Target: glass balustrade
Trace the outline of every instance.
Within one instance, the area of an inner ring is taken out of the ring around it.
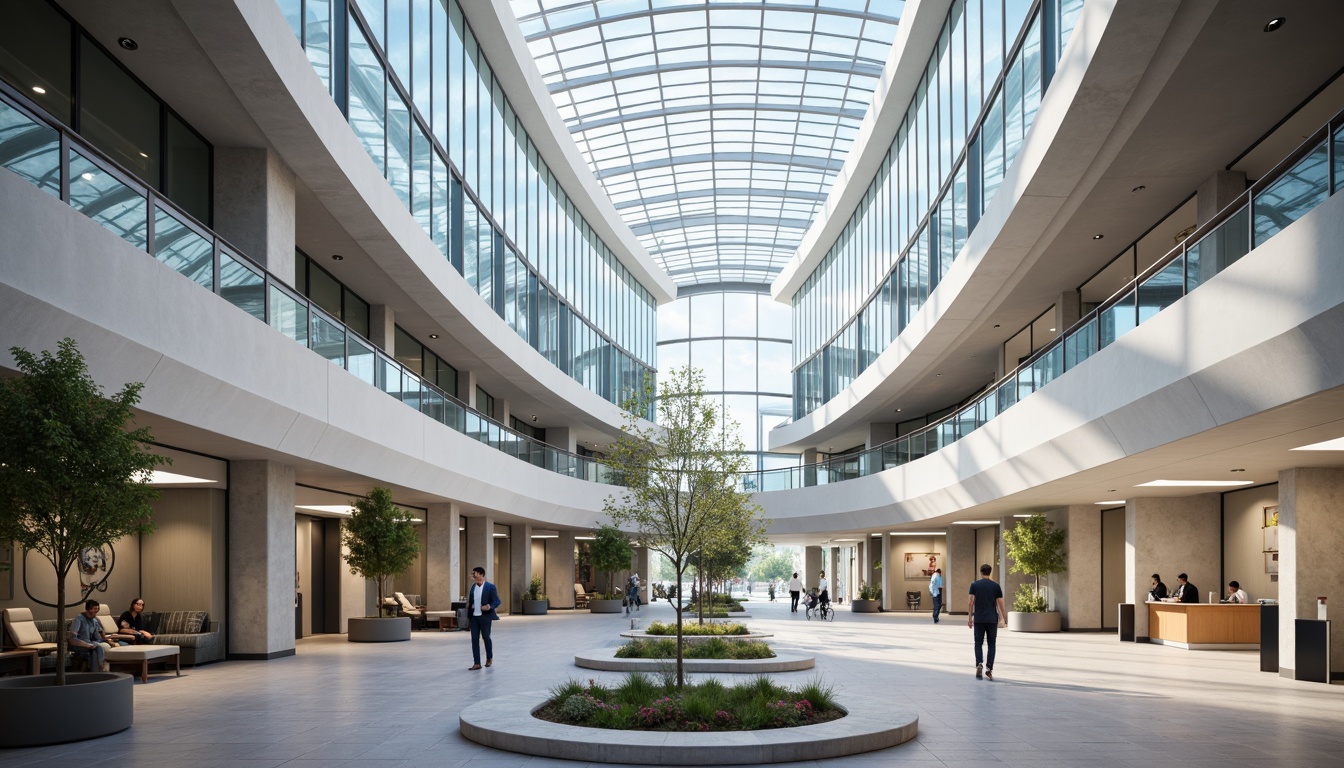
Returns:
[[[970,403],[959,407],[953,414],[914,433],[862,452],[809,465],[749,473],[739,487],[767,492],[839,482],[876,473],[909,463],[955,443],[1156,315],[1248,253],[1321,204],[1344,183],[1344,116],[1342,112],[1309,138],[1297,150],[1189,238],[1105,302]]]
[[[557,473],[595,483],[612,484],[612,472],[594,459],[570,454],[513,431],[476,412],[405,367],[257,265],[157,193],[134,181],[134,177],[74,134],[47,123],[0,94],[0,166],[63,201],[113,233],[302,346],[438,422],[510,456]],[[62,139],[69,150],[62,153]]]

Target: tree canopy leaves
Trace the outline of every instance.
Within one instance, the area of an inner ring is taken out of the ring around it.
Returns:
[[[376,486],[365,496],[355,501],[352,516],[342,527],[342,542],[348,549],[345,559],[352,574],[375,581],[378,589],[378,606],[382,609],[386,579],[403,572],[413,564],[421,548],[420,538],[413,525],[411,513],[398,507],[393,503],[391,489]]]

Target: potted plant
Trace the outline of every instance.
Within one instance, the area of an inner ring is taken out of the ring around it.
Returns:
[[[67,577],[83,550],[107,548],[121,538],[153,532],[150,503],[158,493],[149,483],[155,466],[169,461],[146,450],[152,437],[148,428],[126,430],[143,384],[131,382],[110,398],[104,396],[72,338],[59,341],[57,352],[36,355],[17,347],[10,350],[21,376],[0,381],[0,541],[14,541],[22,552],[38,552],[51,564],[56,591],[54,603],[58,628],[66,627],[67,608],[81,604],[88,594],[67,597]],[[6,712],[5,728],[0,728],[0,747],[32,746],[94,738],[123,730],[131,726],[133,711],[132,677],[97,671],[66,674],[67,633],[62,629],[56,632],[56,674],[0,679],[0,712]]]
[[[1048,602],[1041,589],[1042,577],[1067,571],[1067,557],[1063,550],[1067,534],[1065,530],[1058,530],[1040,514],[1021,520],[1014,526],[1003,531],[1003,539],[1009,556],[1013,562],[1010,572],[1023,574],[1034,577],[1034,584],[1021,584],[1014,596],[1013,608],[1008,614],[1008,629],[1013,631],[1034,632],[1059,632],[1062,624],[1059,612],[1050,610]]]
[[[859,591],[857,599],[851,600],[851,612],[873,613],[880,612],[882,591],[880,587],[864,584]]]
[[[383,606],[388,579],[410,567],[420,552],[420,539],[412,524],[412,514],[394,505],[390,489],[376,486],[365,496],[355,501],[351,517],[342,525],[342,542],[348,550],[344,557],[352,574],[373,580],[377,587],[377,606]],[[389,617],[374,616],[348,619],[348,640],[352,642],[388,642],[409,640],[411,636],[411,618],[407,616]]]
[[[529,583],[529,588],[521,597],[522,611],[523,615],[547,615],[549,604],[548,596],[541,592],[542,581],[539,576],[533,575]]]
[[[604,524],[593,531],[594,539],[590,545],[590,555],[593,566],[596,570],[608,574],[606,591],[594,593],[589,602],[589,608],[592,613],[619,613],[623,611],[622,598],[615,588],[615,572],[630,566],[633,550],[627,537],[620,529],[610,524]]]

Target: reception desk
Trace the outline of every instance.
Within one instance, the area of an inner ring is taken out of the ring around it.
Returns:
[[[1191,650],[1255,650],[1259,648],[1260,632],[1260,606],[1256,604],[1225,604],[1169,603],[1147,603],[1149,614],[1149,639],[1151,643],[1170,645]]]

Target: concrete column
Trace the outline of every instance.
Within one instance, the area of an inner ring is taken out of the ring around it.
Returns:
[[[651,577],[650,572],[650,565],[651,553],[647,548],[640,546],[634,546],[631,561],[631,569],[640,576],[640,597],[642,602],[647,605],[650,597],[649,586]]]
[[[829,550],[825,567],[827,575],[832,600],[836,599],[838,594],[837,590],[840,582],[845,576],[845,572],[842,569],[840,555],[842,549],[838,546],[831,546]]]
[[[874,447],[890,441],[896,439],[897,435],[896,423],[868,423],[868,434],[865,443],[866,448],[870,449]]]
[[[523,607],[517,597],[528,590],[532,573],[532,549],[531,545],[532,529],[531,524],[515,524],[510,527],[510,590],[516,602],[510,603],[512,613],[521,613]]]
[[[1081,318],[1081,296],[1078,290],[1070,290],[1062,293],[1057,296],[1055,304],[1054,319],[1055,336],[1063,333]],[[1039,348],[1041,344],[1035,344]]]
[[[891,588],[891,575],[896,566],[892,561],[892,535],[884,533],[881,538],[880,561],[882,567],[879,572],[880,576],[879,580],[883,593],[881,608],[886,611],[894,610],[895,604]]]
[[[1050,511],[1045,515],[1055,526],[1067,533],[1065,548],[1068,560],[1068,571],[1049,577],[1050,595],[1055,609],[1061,612],[1064,629],[1098,629],[1102,628],[1101,583],[1101,511],[1094,505],[1075,505]]]
[[[576,431],[569,427],[547,427],[545,433],[546,439],[546,443],[558,449],[571,453],[576,453],[577,441]]]
[[[391,307],[384,305],[371,305],[369,312],[369,323],[370,339],[376,347],[391,356],[395,356],[395,313]]]
[[[975,527],[966,525],[950,525],[948,529],[946,541],[948,550],[944,568],[945,593],[943,603],[944,610],[950,613],[965,614],[970,583],[978,578],[978,565],[975,556]]]
[[[269,659],[293,655],[295,651],[295,604],[294,577],[296,570],[294,467],[267,461],[235,461],[230,463],[228,657],[242,659]]]
[[[999,569],[991,576],[1000,583],[1004,594],[1005,608],[1009,611],[1013,610],[1014,595],[1021,584],[1030,582],[1034,583],[1034,578],[1029,578],[1020,573],[1012,573],[1014,562],[1008,554],[1004,538],[1001,534],[998,538],[998,548]],[[1020,519],[1010,515],[1000,519],[1000,531],[1005,532],[1014,527]],[[974,578],[979,578],[978,569]]]
[[[429,504],[426,515],[426,560],[427,564],[426,585],[426,604],[431,611],[449,610],[452,602],[465,593],[461,582],[461,555],[459,541],[459,529],[461,525],[460,508],[455,504]]]
[[[801,456],[801,460],[804,486],[815,486],[817,482],[816,470],[815,466],[820,454],[816,448],[808,448],[803,450]]]
[[[822,546],[806,546],[804,557],[804,571],[801,578],[806,592],[818,585],[819,573],[823,568],[823,561]]]
[[[494,521],[491,516],[466,517],[466,566],[468,574],[478,566],[484,568],[486,581],[494,582],[494,562],[495,558],[494,531]]]
[[[213,227],[220,235],[289,286],[295,286],[295,176],[275,154],[266,149],[216,146],[214,150]]]
[[[573,531],[560,530],[558,538],[545,540],[546,564],[545,578],[548,588],[552,608],[564,608],[571,609],[575,607],[575,597],[573,585],[576,581],[574,572],[575,568],[575,540]]]
[[[1146,643],[1148,636],[1148,612],[1145,602],[1153,573],[1160,573],[1170,588],[1175,589],[1178,573],[1185,572],[1200,592],[1200,601],[1205,603],[1208,590],[1220,592],[1221,568],[1221,496],[1215,493],[1175,498],[1147,497],[1129,499],[1126,503],[1126,602],[1135,604],[1135,636],[1137,641]]]
[[[458,399],[465,403],[470,407],[474,409],[479,409],[476,400],[477,379],[475,372],[462,370],[458,375],[458,391],[457,395]]]
[[[1344,532],[1339,523],[1339,510],[1344,507],[1344,468],[1329,468],[1295,468],[1280,471],[1278,532],[1279,558],[1279,656],[1281,677],[1294,678],[1297,667],[1294,644],[1296,619],[1315,619],[1317,615],[1317,597],[1325,596],[1333,623],[1330,641],[1331,679],[1344,679],[1344,603],[1344,564],[1339,555],[1344,543]]]
[[[347,562],[343,558],[337,570],[338,576],[336,587],[339,593],[339,633],[348,633],[348,619],[359,618],[378,615],[376,604],[376,588],[373,582],[351,573]],[[342,543],[339,549],[342,558],[349,554],[349,548]],[[340,528],[344,530],[344,521]]]
[[[490,415],[501,423],[507,426],[511,426],[510,418],[511,412],[510,402],[506,399],[496,399],[496,407],[497,413]]]
[[[1208,280],[1249,250],[1249,235],[1245,227],[1229,227],[1210,234],[1200,244],[1198,272],[1200,284]],[[1196,199],[1197,224],[1202,224],[1210,220],[1222,209],[1237,199],[1247,188],[1247,180],[1244,173],[1232,171],[1217,171],[1197,188]]]

